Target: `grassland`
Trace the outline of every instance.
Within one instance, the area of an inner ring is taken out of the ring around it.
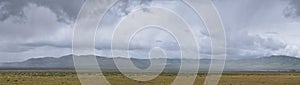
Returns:
[[[75,72],[71,70],[1,70],[0,73],[0,85],[80,85],[80,83]],[[220,80],[219,85],[300,85],[300,73],[294,72],[293,73],[289,72],[224,72],[221,79]],[[131,80],[126,77],[124,77],[121,73],[113,71],[109,71],[111,72],[104,72],[104,77],[105,75],[108,81],[113,85],[170,85],[170,84],[174,79],[176,77],[176,73],[169,72],[165,72],[163,73],[155,79],[153,80],[144,82]],[[195,85],[201,85],[203,82],[205,78],[206,73],[199,73],[195,82]],[[90,75],[95,75],[93,74],[87,74]]]

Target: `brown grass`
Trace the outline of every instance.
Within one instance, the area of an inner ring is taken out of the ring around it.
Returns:
[[[74,71],[0,71],[0,85],[80,85],[80,83]],[[219,85],[272,85],[300,85],[300,73],[275,72],[225,72],[219,82]],[[170,85],[173,80],[176,76],[170,74],[166,75],[162,75],[153,80],[149,81],[144,81],[146,82],[132,80],[128,78],[117,73],[114,74],[106,75],[107,80],[109,80],[112,85]],[[202,85],[205,78],[205,74],[201,73],[203,74],[199,74],[194,84],[197,85]],[[112,73],[114,72],[110,72],[108,73]],[[94,74],[89,74],[92,75]]]

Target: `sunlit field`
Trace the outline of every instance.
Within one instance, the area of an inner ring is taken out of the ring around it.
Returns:
[[[2,70],[1,72],[0,81],[0,85],[80,85],[80,81],[77,77],[75,72],[70,70],[34,70],[36,71],[30,70]],[[278,72],[225,72],[220,80],[219,85],[300,85],[300,73]],[[131,80],[117,72],[112,71],[110,72],[104,72],[104,74],[109,82],[113,85],[170,85],[176,76],[176,73],[169,72],[165,72],[160,75],[160,76],[153,80],[144,82],[140,81]],[[203,82],[205,78],[205,73],[199,73],[196,80],[194,84],[199,85],[203,84]],[[87,75],[94,75],[96,74],[87,73]]]

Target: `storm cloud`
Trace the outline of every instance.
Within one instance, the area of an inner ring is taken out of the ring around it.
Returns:
[[[289,2],[290,6],[287,7],[284,12],[286,17],[293,18],[299,18],[300,14],[300,1],[298,0],[289,0]]]

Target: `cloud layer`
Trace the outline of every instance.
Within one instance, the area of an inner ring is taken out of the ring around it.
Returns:
[[[225,0],[214,0],[214,2],[221,15],[225,28],[226,33],[228,58],[232,59],[261,57],[271,55],[287,55],[300,57],[300,37],[299,29],[300,23],[299,19],[300,13],[300,0]],[[17,61],[23,60],[31,57],[50,56],[59,56],[71,53],[71,50],[73,26],[77,15],[84,1],[82,0],[29,0],[0,0],[0,7],[0,62]],[[195,15],[188,6],[179,2],[171,2],[151,0],[120,0],[108,13],[104,19],[103,24],[104,29],[100,29],[97,35],[97,52],[99,55],[110,56],[110,36],[113,30],[113,26],[117,24],[119,20],[134,12],[133,10],[141,9],[146,13],[152,13],[146,8],[153,6],[163,6],[171,9],[178,14],[187,17],[184,17],[191,26],[197,30],[195,32],[198,38],[199,42],[201,57],[205,58],[209,58],[210,50],[210,40],[209,35],[200,18]],[[158,43],[168,52],[169,57],[175,58],[180,56],[180,51],[175,39],[171,37],[169,33],[153,29],[151,30],[147,30],[136,35],[131,46],[131,54],[135,57],[142,58],[146,58],[146,55],[151,47]],[[122,45],[122,41],[118,44]]]

